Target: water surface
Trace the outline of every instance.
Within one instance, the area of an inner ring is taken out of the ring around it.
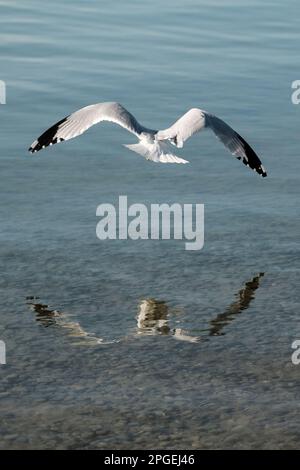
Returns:
[[[278,0],[150,1],[82,2],[78,0],[46,3],[35,0],[18,1],[0,1],[1,80],[7,83],[7,105],[1,105],[1,218],[0,251],[2,269],[0,338],[7,343],[7,364],[0,366],[1,448],[171,448],[296,448],[299,444],[299,368],[291,363],[291,342],[299,338],[299,218],[299,127],[300,107],[291,104],[291,81],[299,79],[299,3],[294,0],[282,3]],[[165,128],[190,107],[199,106],[224,118],[252,144],[270,174],[264,180],[232,158],[213,136],[207,133],[188,141],[179,154],[191,161],[191,165],[166,165],[150,164],[120,145],[135,142],[129,133],[108,123],[96,127],[80,138],[33,155],[26,153],[30,144],[43,130],[77,108],[100,101],[120,101],[147,127]],[[129,203],[205,203],[205,244],[202,251],[185,251],[183,241],[99,241],[96,237],[96,207],[103,202],[116,203],[120,194],[128,195]]]

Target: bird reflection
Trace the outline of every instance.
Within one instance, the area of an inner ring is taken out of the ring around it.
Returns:
[[[139,305],[139,309],[137,317],[137,335],[171,335],[180,340],[192,342],[197,342],[200,338],[190,335],[187,331],[180,328],[171,328],[169,324],[169,318],[172,313],[172,311],[165,302],[151,298],[149,299],[143,299]]]
[[[219,314],[209,322],[210,326],[208,329],[202,330],[207,335],[199,336],[195,336],[189,331],[179,328],[173,328],[169,325],[172,315],[172,311],[164,301],[160,301],[153,299],[143,299],[140,304],[137,319],[137,334],[142,335],[172,335],[176,339],[192,342],[198,342],[208,336],[220,336],[226,334],[222,332],[224,327],[234,320],[234,318],[244,310],[248,308],[252,300],[255,296],[255,291],[259,288],[260,280],[264,275],[264,273],[260,273],[244,284],[244,287],[238,292],[236,301],[229,305],[224,312]]]
[[[244,310],[248,308],[251,302],[255,296],[255,292],[259,287],[260,283],[260,279],[264,276],[264,273],[260,273],[253,277],[250,281],[246,282],[243,288],[238,292],[237,296],[237,300],[228,306],[224,312],[217,315],[217,317],[210,321],[209,336],[216,336],[225,335],[222,331],[224,327],[234,320],[234,318]]]
[[[79,340],[87,341],[91,344],[98,344],[103,342],[103,339],[95,337],[94,335],[89,333],[84,330],[78,322],[75,322],[70,319],[67,314],[55,309],[51,309],[48,305],[40,303],[38,297],[33,297],[31,296],[26,298],[28,304],[32,311],[36,312],[36,321],[43,325],[44,327],[48,327],[52,326],[57,327],[64,329],[66,333],[70,336]]]
[[[255,295],[255,291],[259,288],[261,279],[265,273],[259,273],[246,283],[243,287],[236,295],[237,299],[227,307],[223,313],[219,313],[216,317],[209,321],[209,327],[202,331],[201,337],[186,329],[172,327],[174,323],[181,323],[180,316],[184,313],[182,309],[171,307],[164,301],[151,298],[141,300],[138,306],[138,313],[136,318],[137,324],[134,335],[143,336],[151,336],[155,335],[168,336],[178,340],[194,343],[205,340],[208,340],[209,336],[221,336],[225,334],[222,330],[234,320],[244,310],[248,308]],[[87,341],[91,344],[105,344],[117,341],[105,341],[84,330],[79,323],[71,320],[69,315],[40,302],[38,297],[26,297],[27,303],[36,314],[36,321],[46,327],[52,326],[61,328],[69,335],[79,340]]]
[[[168,335],[170,331],[168,324],[168,314],[169,308],[165,302],[153,299],[143,299],[139,306],[139,312],[137,318],[137,322],[138,334],[150,334],[156,333],[164,335]]]

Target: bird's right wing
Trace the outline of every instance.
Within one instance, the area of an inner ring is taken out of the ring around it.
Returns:
[[[144,128],[137,121],[120,103],[111,102],[90,105],[80,109],[55,124],[47,130],[37,139],[32,143],[29,149],[31,153],[37,152],[46,147],[63,141],[68,140],[80,135],[92,126],[102,121],[108,121],[113,122],[128,130],[130,132],[137,136],[142,132]]]

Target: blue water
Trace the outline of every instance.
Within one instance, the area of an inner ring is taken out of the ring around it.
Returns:
[[[222,0],[85,2],[77,0],[58,2],[0,0],[0,79],[7,83],[7,105],[0,105],[1,133],[1,228],[0,239],[1,267],[1,316],[0,337],[7,346],[7,365],[0,365],[1,448],[101,448],[201,448],[298,448],[300,435],[298,406],[300,366],[291,364],[292,342],[300,338],[299,313],[299,129],[300,107],[291,103],[291,82],[299,78],[299,1]],[[31,156],[26,150],[34,139],[52,124],[83,105],[105,101],[119,101],[147,127],[165,128],[192,106],[206,109],[223,118],[248,140],[260,156],[269,174],[264,180],[233,158],[208,131],[188,141],[178,154],[191,161],[190,165],[153,165],[121,145],[136,140],[124,130],[110,124],[93,127],[86,135]],[[101,203],[116,203],[120,194],[127,195],[129,203],[203,203],[205,207],[205,245],[202,251],[185,251],[183,241],[99,241],[96,236],[96,207]]]

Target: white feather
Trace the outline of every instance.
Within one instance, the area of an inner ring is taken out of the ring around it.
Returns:
[[[142,140],[137,144],[123,145],[132,151],[137,153],[141,155],[145,158],[154,162],[169,163],[182,163],[184,164],[189,162],[181,158],[169,152],[168,153],[168,148],[166,144],[162,142],[154,141],[153,143]]]

